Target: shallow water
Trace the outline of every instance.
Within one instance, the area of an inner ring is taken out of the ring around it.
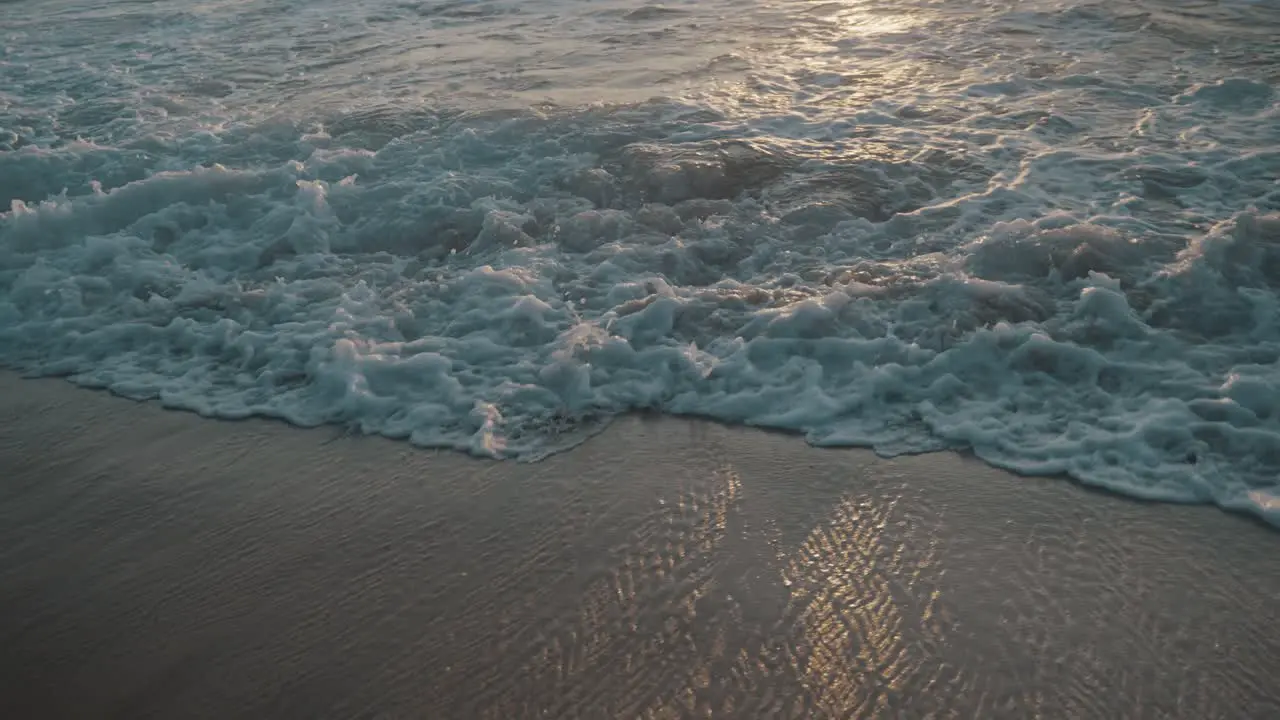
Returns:
[[[0,202],[12,209],[0,216],[0,363],[219,417],[272,416],[303,425],[336,423],[421,444],[532,459],[578,443],[621,411],[648,409],[800,431],[815,445],[869,445],[886,454],[962,446],[991,463],[1029,473],[1062,474],[1145,498],[1210,502],[1280,519],[1280,45],[1280,2],[690,2],[659,5],[601,2],[11,2],[0,5]]]
[[[1024,719],[1230,720],[1280,717],[1280,561],[1274,532],[1251,520],[1207,508],[1121,501],[1064,481],[1023,478],[947,453],[884,460],[860,450],[815,450],[788,436],[685,419],[627,416],[581,447],[530,465],[419,451],[404,444],[262,422],[216,423],[50,382],[0,375],[0,717],[214,718],[424,717],[453,720],[545,718]]]

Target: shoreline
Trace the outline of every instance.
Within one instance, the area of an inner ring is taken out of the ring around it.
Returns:
[[[969,447],[893,455],[882,455],[873,448],[862,446],[809,444],[802,431],[766,426],[734,424],[714,417],[694,414],[675,414],[653,410],[639,410],[605,418],[602,422],[595,419],[589,421],[590,426],[568,444],[529,458],[498,457],[457,448],[415,445],[407,439],[355,432],[337,424],[299,425],[281,417],[253,416],[238,419],[206,415],[187,407],[169,407],[154,399],[140,400],[115,393],[107,388],[79,385],[62,376],[29,376],[15,370],[0,367],[0,376],[13,380],[60,383],[80,391],[98,394],[137,405],[151,406],[164,412],[187,415],[209,422],[237,424],[243,422],[278,424],[291,429],[306,432],[330,433],[335,438],[367,438],[403,445],[417,452],[438,453],[479,460],[505,463],[536,464],[554,456],[570,453],[604,433],[616,422],[630,420],[649,422],[668,420],[713,425],[731,432],[742,431],[792,439],[818,451],[869,453],[880,460],[889,461],[902,458],[954,456],[965,462],[976,462],[993,471],[1020,478],[1064,482],[1082,490],[1125,502],[1141,504],[1205,507],[1247,520],[1273,532],[1280,533],[1280,516],[1272,507],[1224,505],[1214,500],[1187,500],[1151,497],[1124,491],[1105,484],[1086,481],[1066,473],[1030,474],[989,461]]]

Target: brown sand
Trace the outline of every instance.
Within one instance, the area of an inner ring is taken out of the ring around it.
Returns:
[[[578,449],[537,464],[497,463],[271,422],[221,423],[47,381],[0,376],[0,718],[356,718],[818,718],[1280,718],[1280,533],[1212,508],[1145,504],[1082,489],[1062,480],[1020,478],[950,454],[883,460],[865,451],[817,450],[792,437],[680,419],[626,418]]]

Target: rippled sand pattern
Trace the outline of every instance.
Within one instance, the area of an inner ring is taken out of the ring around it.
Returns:
[[[865,451],[816,450],[795,438],[684,420],[625,418],[569,453],[536,464],[498,463],[416,451],[390,441],[297,430],[267,422],[215,423],[57,384],[3,378],[0,389],[0,710],[0,717],[103,717],[762,718],[1263,718],[1280,716],[1280,563],[1274,530],[1209,508],[1134,503],[1053,480],[1021,479],[950,454],[881,461]]]
[[[935,614],[939,591],[920,585],[930,579],[921,572],[932,564],[929,555],[917,556],[906,542],[894,538],[887,525],[894,513],[893,502],[882,505],[845,498],[835,507],[829,519],[813,530],[784,573],[785,584],[792,588],[787,618],[796,620],[799,638],[794,669],[802,680],[813,709],[826,716],[879,717],[898,713],[924,690],[946,682],[937,649],[941,635]]]
[[[663,717],[680,709],[697,710],[697,695],[711,683],[714,669],[724,665],[728,633],[715,611],[725,591],[715,572],[715,562],[723,543],[739,480],[730,472],[716,473],[703,487],[683,488],[672,504],[642,518],[625,546],[614,548],[617,565],[583,592],[576,617],[553,621],[539,633],[542,647],[518,675],[525,694],[531,691],[541,702],[499,703],[492,712],[494,717],[508,717],[514,710],[555,718],[589,711],[609,716]]]

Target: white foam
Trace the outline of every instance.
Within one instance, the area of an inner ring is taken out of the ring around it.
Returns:
[[[1014,66],[941,70],[915,87],[875,86],[877,95],[793,48],[783,60],[757,66],[756,84],[645,103],[490,113],[380,107],[352,112],[310,107],[268,118],[226,105],[204,119],[146,115],[107,122],[122,139],[64,142],[25,122],[30,98],[0,106],[0,130],[22,147],[0,150],[0,193],[13,204],[0,218],[0,363],[219,417],[269,416],[304,425],[335,423],[424,445],[529,460],[578,442],[612,414],[647,408],[803,432],[816,445],[870,445],[885,453],[966,447],[993,464],[1028,473],[1058,473],[1148,499],[1214,502],[1274,519],[1280,472],[1280,156],[1274,152],[1276,96],[1265,80],[1224,78],[1209,64],[1174,87],[1125,90],[1119,76],[1057,73],[1001,79]],[[833,47],[895,70],[916,66],[931,43],[945,41],[957,58],[978,49],[981,37],[940,22]],[[1028,62],[1051,62],[1038,47],[1010,46]],[[1042,17],[1014,14],[988,22],[1036,25]]]

